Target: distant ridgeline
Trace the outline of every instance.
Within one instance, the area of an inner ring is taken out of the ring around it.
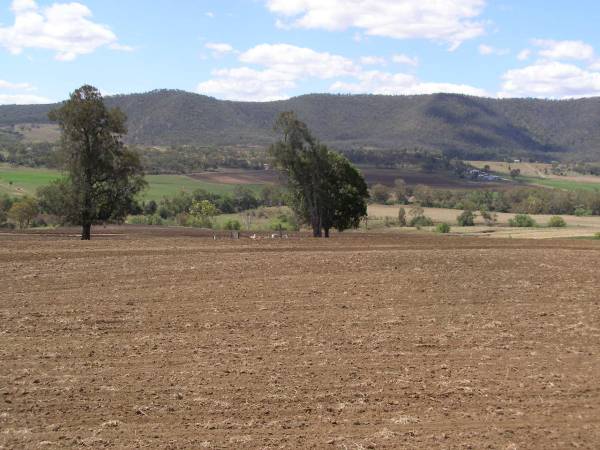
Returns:
[[[189,92],[164,90],[147,93],[110,97],[106,99],[109,106],[118,106],[128,115],[128,143],[150,146],[192,145],[197,146],[255,146],[265,148],[276,139],[272,124],[281,111],[294,111],[322,141],[346,153],[357,149],[378,151],[414,148],[443,153],[447,158],[476,159],[504,159],[509,158],[572,161],[579,160],[600,161],[600,98],[560,101],[528,99],[495,99],[446,94],[413,96],[335,95],[318,94],[301,96],[284,101],[259,103],[222,101]],[[15,138],[20,126],[48,124],[47,113],[54,105],[32,105],[28,106],[0,106],[0,145]]]

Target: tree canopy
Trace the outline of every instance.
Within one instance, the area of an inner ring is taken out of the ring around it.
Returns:
[[[146,187],[138,154],[124,147],[122,139],[126,132],[126,116],[118,109],[107,109],[100,93],[96,88],[86,85],[73,92],[69,100],[49,113],[49,118],[59,124],[61,131],[61,141],[62,159],[68,175],[64,183],[55,185],[55,195],[63,195],[65,207],[60,215],[68,216],[71,222],[82,225],[82,240],[91,239],[91,225],[97,221],[120,220],[131,210],[136,194]]]
[[[270,152],[276,167],[286,174],[292,199],[292,206],[298,216],[312,227],[314,237],[329,236],[330,229],[334,228],[339,231],[358,226],[361,220],[366,214],[366,201],[369,196],[367,185],[359,171],[343,156],[334,152],[314,138],[304,123],[299,120],[293,112],[286,112],[279,115],[274,128],[281,133],[282,139],[271,147]]]

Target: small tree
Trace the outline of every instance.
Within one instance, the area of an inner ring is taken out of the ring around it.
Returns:
[[[408,191],[406,183],[404,180],[399,178],[395,180],[394,185],[394,191],[396,198],[397,202],[401,204],[406,204],[408,200]]]
[[[31,222],[39,212],[37,201],[34,198],[26,197],[14,203],[8,212],[8,217],[12,220],[17,223],[18,227],[22,229],[24,228],[28,228]]]
[[[200,201],[194,201],[190,209],[190,215],[196,219],[199,219],[200,225],[208,228],[212,228],[212,218],[220,213],[214,204],[207,200],[202,200]]]
[[[511,169],[510,172],[510,177],[514,179],[520,176],[521,172],[520,169],[516,168],[517,169]]]
[[[398,218],[399,226],[402,227],[406,227],[407,225],[407,221],[406,212],[405,208],[401,207],[399,209]]]
[[[372,200],[376,203],[381,203],[385,204],[389,200],[390,194],[390,190],[387,186],[380,184],[376,184],[371,187],[370,192]]]
[[[474,226],[475,224],[475,213],[471,210],[466,210],[456,218],[459,226],[467,227]]]
[[[5,226],[8,219],[8,212],[11,208],[14,202],[12,198],[5,194],[0,196],[0,227]]]

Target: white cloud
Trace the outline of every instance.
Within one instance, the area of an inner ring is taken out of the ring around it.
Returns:
[[[342,56],[284,44],[262,44],[245,51],[239,56],[239,60],[247,66],[237,68],[217,70],[212,73],[212,79],[199,84],[196,92],[230,100],[267,101],[289,98],[292,90],[305,80],[316,79],[335,79],[329,91],[344,93],[404,94],[420,94],[440,92],[462,93],[472,95],[488,95],[484,90],[465,85],[446,83],[432,83],[424,82],[412,75],[400,73],[391,73],[375,70],[367,71],[350,59]],[[413,65],[418,64],[418,59],[396,54],[395,62]],[[384,58],[365,57],[361,59],[362,64],[386,62]],[[258,70],[249,65],[259,66]]]
[[[397,54],[392,57],[393,61],[398,64],[402,64],[409,65],[415,67],[419,66],[419,59],[416,57],[411,57],[404,54]]]
[[[0,46],[7,48],[12,54],[20,54],[24,49],[33,48],[52,50],[56,52],[56,59],[63,61],[73,60],[80,55],[88,54],[103,46],[109,46],[114,49],[130,51],[132,48],[118,44],[117,36],[108,26],[96,23],[90,20],[92,13],[88,7],[80,3],[54,3],[49,7],[40,8],[35,0],[13,0],[11,8],[15,16],[14,25],[7,27],[0,27]]]
[[[215,18],[215,14],[214,13],[209,11],[210,12],[206,12],[205,15],[206,16],[211,19],[214,19]]]
[[[531,54],[532,53],[530,49],[525,49],[518,53],[517,58],[520,61],[524,61],[530,58]]]
[[[270,101],[284,99],[289,97],[285,92],[289,89],[296,87],[296,80],[294,76],[272,70],[257,70],[246,67],[240,67],[240,68],[217,70],[212,73],[214,78],[205,82],[200,83],[197,87],[197,92],[227,100],[260,101]]]
[[[365,94],[365,93],[387,95],[410,95],[440,93],[457,93],[478,96],[489,96],[484,90],[467,85],[446,83],[438,83],[424,82],[412,75],[401,73],[392,73],[376,71],[370,71],[359,74],[357,82],[336,82],[330,87],[330,91],[340,93]]]
[[[0,80],[0,89],[26,90],[31,91],[29,90],[34,90],[34,88],[31,84],[27,83],[14,83],[3,80]]]
[[[385,65],[387,64],[387,60],[383,57],[373,56],[365,56],[360,59],[361,64],[366,65]]]
[[[0,104],[35,104],[52,103],[49,99],[44,97],[27,93],[31,91],[35,91],[35,87],[29,83],[20,82],[16,83],[3,80],[0,80],[0,91],[9,91],[8,93],[0,92]],[[25,3],[22,0],[21,3]],[[18,92],[23,91],[25,92]]]
[[[241,54],[239,60],[244,63],[264,66],[274,71],[293,75],[297,77],[309,76],[324,79],[355,74],[360,70],[349,58],[324,52],[317,52],[311,49],[285,44],[261,44]]]
[[[501,56],[506,55],[511,52],[510,51],[509,49],[501,49],[497,48],[484,44],[480,44],[478,48],[479,53],[482,55],[487,56],[494,55]]]
[[[36,104],[44,104],[53,103],[50,99],[43,97],[34,95],[26,94],[0,94],[0,104],[5,105],[11,105],[15,104],[19,105]]]
[[[536,39],[532,41],[534,45],[541,48],[539,55],[544,58],[555,60],[563,60],[567,59],[574,60],[592,60],[594,57],[594,48],[590,45],[582,41],[559,41],[543,39]]]
[[[243,64],[261,66],[260,71],[246,66],[232,69],[217,70],[212,73],[213,79],[198,84],[197,92],[231,100],[268,101],[289,98],[289,90],[297,86],[298,82],[306,78],[329,79],[342,76],[350,76],[360,72],[360,68],[354,64],[352,60],[341,56],[328,53],[317,52],[311,49],[284,44],[263,44],[254,47],[244,52],[238,57]]]
[[[582,69],[576,65],[553,61],[539,61],[534,64],[524,68],[511,70],[504,74],[503,79],[502,92],[498,93],[500,97],[530,97],[553,98],[576,98],[600,95],[600,73]]]
[[[130,46],[117,43],[109,44],[109,48],[113,50],[125,52],[131,52],[135,51],[135,47]]]
[[[323,29],[331,31],[339,31],[351,28],[357,28],[367,35],[404,39],[420,38],[449,43],[453,51],[463,42],[483,34],[485,30],[483,23],[474,20],[483,12],[486,0],[438,0],[434,1],[410,0],[265,0],[268,9],[288,21],[278,20],[279,24],[311,29]]]
[[[214,43],[210,42],[206,44],[205,43],[205,48],[211,50],[214,57],[218,57],[226,54],[234,52],[235,50],[230,44],[224,43]]]

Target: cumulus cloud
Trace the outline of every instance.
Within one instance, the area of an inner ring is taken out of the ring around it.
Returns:
[[[197,87],[197,92],[227,100],[258,101],[271,101],[284,99],[289,97],[284,91],[296,87],[296,78],[287,74],[271,70],[257,70],[246,67],[240,67],[241,68],[215,70],[212,74],[213,79],[200,83]]]
[[[386,58],[382,57],[374,56],[365,56],[360,59],[361,64],[366,65],[385,65],[388,63],[387,62]]]
[[[375,70],[365,70],[363,66],[343,56],[285,44],[261,44],[240,54],[238,59],[247,66],[231,69],[223,69],[214,71],[210,80],[200,83],[197,88],[197,92],[229,100],[266,101],[290,98],[290,92],[306,79],[334,80],[329,91],[339,93],[412,94],[443,92],[462,93],[472,95],[486,95],[485,91],[471,86],[445,83],[432,83],[424,82],[411,75],[400,73],[391,73]],[[395,55],[394,60],[399,63],[416,65],[418,60],[402,55]],[[359,60],[364,65],[385,63],[385,59],[368,56]]]
[[[27,93],[35,90],[35,87],[28,83],[18,82],[16,83],[3,80],[0,80],[0,104],[33,104],[50,103],[50,100],[44,97]],[[2,92],[4,91],[11,91],[8,93]],[[24,91],[24,93],[18,91]]]
[[[261,44],[241,54],[239,58],[242,63],[261,65],[277,72],[289,74],[296,77],[309,76],[324,79],[355,74],[359,69],[351,59],[325,52],[318,52],[312,49],[285,44]]]
[[[392,57],[393,61],[398,64],[403,64],[411,66],[416,67],[419,65],[419,59],[416,57],[411,57],[404,54],[397,54]]]
[[[554,98],[576,98],[600,95],[600,73],[583,69],[575,65],[556,61],[539,61],[534,64],[524,68],[511,70],[504,74],[503,79],[502,91],[498,96],[505,97],[531,97]]]
[[[108,46],[115,50],[131,51],[131,47],[121,45],[113,31],[108,26],[91,22],[92,13],[89,8],[80,3],[56,3],[44,8],[40,8],[35,0],[13,0],[11,8],[15,16],[14,25],[6,27],[0,27],[0,46],[4,47],[14,54],[20,54],[24,49],[33,48],[52,50],[56,52],[56,59],[63,61],[70,61],[82,55],[91,53],[100,47]]]
[[[530,58],[531,54],[532,53],[530,49],[524,49],[518,53],[517,58],[520,61],[524,61]]]
[[[212,52],[213,57],[219,57],[231,53],[235,52],[235,50],[230,44],[224,43],[216,43],[210,42],[206,44],[205,43],[205,47]]]
[[[463,42],[483,34],[485,30],[484,23],[476,20],[481,14],[485,6],[485,0],[439,0],[433,1],[411,0],[266,0],[266,5],[269,10],[279,16],[278,22],[281,27],[298,27],[310,29],[323,29],[331,31],[339,31],[354,27],[368,35],[404,39],[418,38],[449,43],[451,50],[456,49]]]
[[[14,83],[3,80],[0,80],[0,89],[4,89],[25,90],[32,90],[34,89],[32,85],[28,83]]]
[[[481,44],[478,46],[478,50],[481,55],[488,56],[494,55],[501,56],[506,55],[511,52],[509,51],[511,50],[507,49],[496,48],[485,44]]]
[[[40,104],[44,104],[53,103],[50,99],[40,96],[28,94],[4,94],[0,93],[0,104],[5,105],[17,105]]]
[[[544,58],[555,60],[592,60],[595,56],[594,48],[590,45],[582,41],[569,41],[571,40],[560,41],[544,39],[536,39],[532,41],[534,45],[540,48],[539,55]]]
[[[245,100],[268,101],[289,98],[289,90],[297,86],[298,82],[305,78],[330,79],[336,77],[352,75],[358,73],[360,69],[352,60],[341,56],[286,44],[260,44],[240,54],[239,59],[243,64],[261,66],[260,70],[245,66],[232,69],[224,69],[213,71],[211,80],[200,83],[197,88],[198,92],[229,100]]]
[[[372,94],[391,95],[410,95],[440,93],[456,93],[477,96],[487,96],[488,94],[484,90],[467,85],[459,84],[423,82],[413,75],[401,73],[393,73],[377,71],[368,71],[360,74],[357,78],[357,81],[347,82],[340,81],[336,82],[331,86],[330,91],[338,93],[364,94],[368,93]]]

